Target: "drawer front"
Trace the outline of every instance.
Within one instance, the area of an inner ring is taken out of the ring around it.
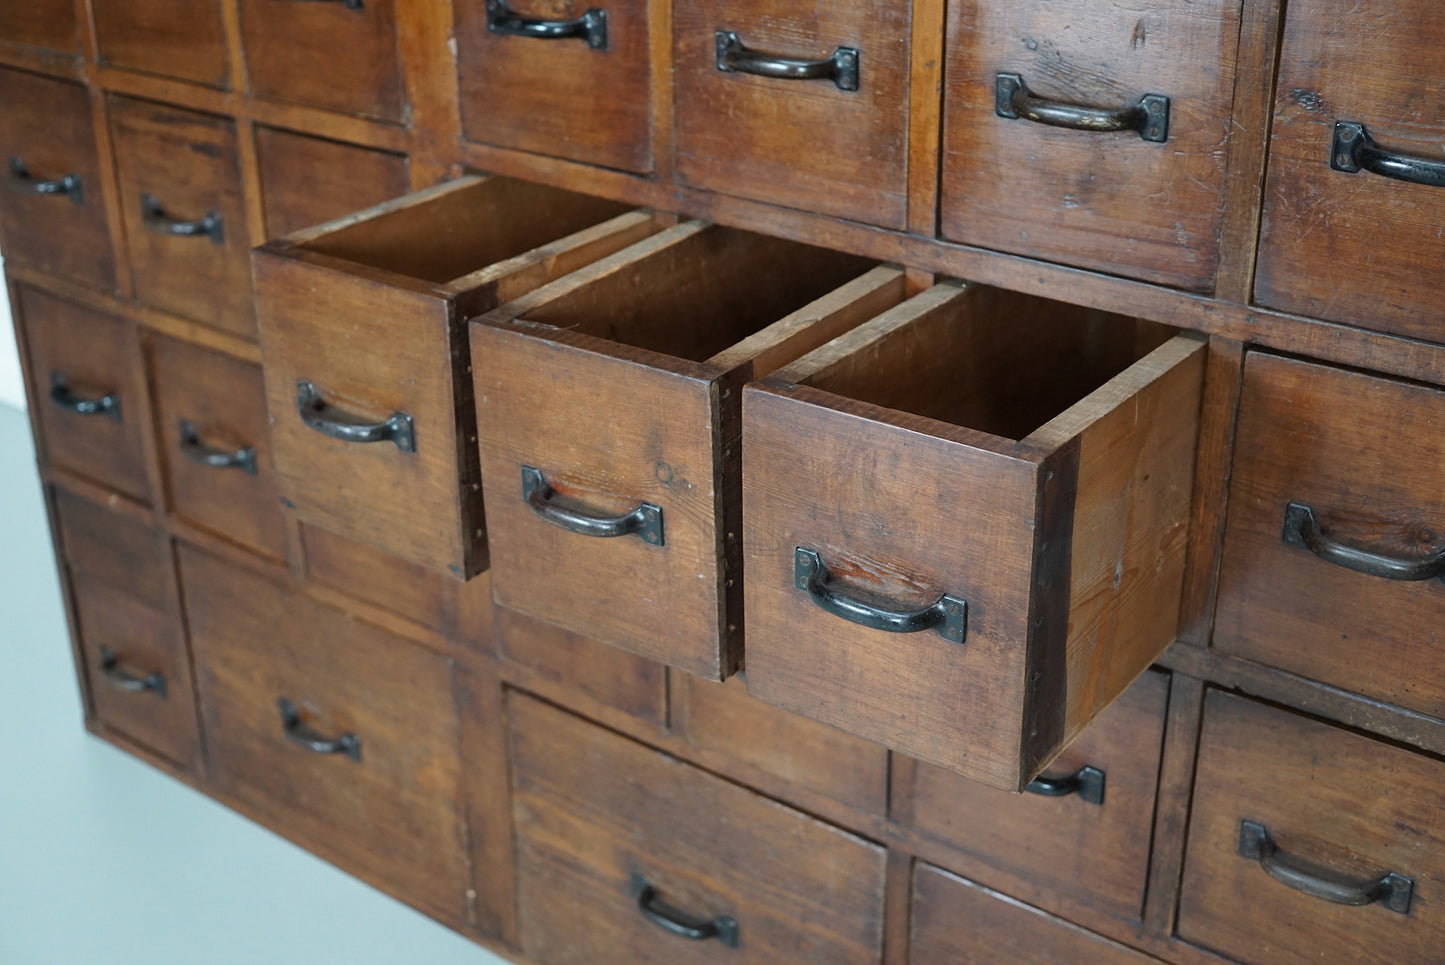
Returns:
[[[354,598],[392,611],[433,629],[442,630],[445,626],[444,613],[446,580],[434,573],[384,552],[312,526],[302,525],[301,532],[308,575],[313,580],[344,592]]]
[[[151,306],[249,338],[256,337],[249,260],[250,246],[237,155],[237,134],[232,120],[155,103],[112,96],[109,103],[116,155],[121,205],[137,298]]]
[[[48,48],[69,53],[77,52],[78,44],[75,3],[71,0],[0,0],[0,38],[19,44]],[[18,103],[5,98],[7,105]]]
[[[1006,889],[1011,881],[1025,880],[1129,922],[1140,920],[1145,891],[1168,691],[1168,676],[1149,671],[1094,721],[1022,796],[1010,795],[925,764],[914,765],[912,783],[899,788],[897,800],[908,813],[896,817],[922,833],[947,844],[973,859],[968,872],[983,883]]]
[[[175,340],[156,337],[149,356],[155,396],[156,430],[171,512],[187,521],[227,536],[264,555],[284,559],[288,540],[272,463],[261,367]]]
[[[467,875],[463,856],[465,835],[458,809],[459,753],[449,662],[279,584],[182,545],[179,560],[214,783],[265,815],[282,832],[337,859],[366,879],[448,921],[463,920]]]
[[[455,5],[463,130],[468,140],[640,173],[653,170],[649,0],[506,0],[469,0]],[[545,24],[565,24],[557,38],[534,35]]]
[[[510,709],[520,931],[524,952],[542,965],[610,963],[673,965],[695,962],[874,964],[881,958],[885,850],[526,697],[513,694]]]
[[[25,286],[15,286],[16,311],[26,336],[28,370],[33,384],[41,458],[50,465],[72,471],[142,502],[149,499],[144,443],[148,409],[135,331],[130,323]]]
[[[246,63],[253,96],[305,104],[335,111],[399,123],[406,118],[406,99],[398,50],[395,0],[368,0],[364,2],[303,2],[299,0],[241,0],[240,8]]]
[[[1064,961],[1076,965],[1143,965],[1156,960],[933,867],[921,863],[915,867],[912,902],[912,929],[909,952],[909,965],[1053,965]]]
[[[278,129],[257,126],[255,130],[267,237],[277,238],[404,195],[409,189],[407,157]]]
[[[0,69],[0,102],[6,105],[0,124],[0,156],[6,159],[7,190],[0,191],[0,237],[11,262],[105,290],[115,288],[115,265],[104,205],[105,183],[98,160],[90,97],[82,85],[9,69]]]
[[[62,489],[56,489],[54,498],[59,530],[59,542],[64,546],[66,563],[72,577],[88,584],[104,584],[155,610],[166,610],[174,604],[174,583],[169,562],[166,535],[159,530],[152,529],[128,515],[123,515]]]
[[[1445,9],[1426,0],[1388,0],[1361,6],[1337,1],[1291,4],[1286,20],[1278,76],[1255,288],[1260,305],[1429,340],[1440,339],[1437,260],[1441,249],[1438,229],[1445,216],[1445,193],[1427,184],[1402,182],[1374,173],[1391,154],[1418,160],[1437,186],[1445,179],[1445,88],[1422,80],[1422,69],[1445,42]]]
[[[1103,7],[1078,0],[950,5],[947,42],[941,232],[948,239],[1194,290],[1212,289],[1222,214],[1225,163],[1224,138],[1231,112],[1240,10],[1239,0],[1182,0]],[[1055,104],[1088,107],[1080,121],[1093,124],[1109,113],[1111,123],[1145,121],[1136,128],[1103,133],[1047,126],[1027,119]],[[1146,108],[1167,98],[1167,122]]]
[[[227,87],[228,67],[221,3],[190,0],[91,0],[96,40],[101,62],[106,65],[170,77],[214,87]]]
[[[678,171],[684,180],[699,187],[900,229],[906,222],[911,7],[886,0],[807,0],[801,3],[776,0],[681,0],[674,9]],[[810,72],[812,80],[776,76],[779,69]]]
[[[1436,716],[1445,716],[1445,669],[1439,666],[1434,628],[1445,619],[1445,588],[1437,577],[1445,570],[1445,443],[1437,429],[1445,420],[1445,391],[1253,352],[1246,362],[1232,474],[1214,636],[1215,648]]]
[[[1322,949],[1347,949],[1349,961],[1385,965],[1436,962],[1445,936],[1445,916],[1434,902],[1445,882],[1445,834],[1439,818],[1445,805],[1445,765],[1397,747],[1234,696],[1214,691],[1207,698],[1198,759],[1178,923],[1179,936],[1243,962],[1282,965],[1322,961]]]

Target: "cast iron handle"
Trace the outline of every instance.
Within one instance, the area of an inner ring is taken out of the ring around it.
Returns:
[[[324,755],[343,754],[355,761],[361,761],[361,740],[356,734],[348,732],[334,738],[328,738],[302,723],[299,711],[289,699],[282,697],[277,702],[285,734],[288,740],[307,751]]]
[[[1322,530],[1311,508],[1303,504],[1291,502],[1287,505],[1282,537],[1287,544],[1306,548],[1322,560],[1353,571],[1390,580],[1420,582],[1445,576],[1445,548],[1420,558],[1399,558],[1375,553],[1331,539]]]
[[[832,80],[838,89],[851,92],[859,90],[861,52],[857,48],[838,47],[832,56],[818,60],[802,60],[751,50],[744,45],[737,33],[719,29],[716,33],[716,62],[718,70],[726,72],[740,72],[762,77],[786,80]]]
[[[167,696],[165,675],[158,671],[142,676],[137,676],[121,668],[118,655],[109,647],[103,645],[100,649],[99,671],[110,686],[117,690],[132,693],[140,693],[151,692],[163,699]]]
[[[27,193],[39,195],[67,196],[76,204],[83,203],[82,181],[79,175],[72,173],[66,174],[59,178],[47,180],[38,179],[33,176],[22,159],[18,157],[10,157],[9,162],[10,184],[14,189]]]
[[[509,8],[505,0],[487,0],[487,24],[489,32],[539,39],[555,39],[584,38],[591,49],[603,49],[607,48],[607,15],[605,10],[595,8],[589,9],[579,17],[569,20],[552,20],[528,18],[519,15]]]
[[[212,446],[201,440],[193,424],[186,420],[179,420],[179,447],[183,455],[192,462],[215,469],[225,469],[236,468],[251,476],[257,476],[256,454],[254,447],[246,447],[236,450],[228,450]]]
[[[208,237],[217,245],[224,244],[224,228],[222,215],[217,212],[208,212],[202,218],[195,220],[180,220],[168,215],[160,202],[154,195],[144,194],[141,199],[143,222],[146,228],[156,233],[180,237]]]
[[[78,395],[69,387],[68,378],[61,372],[51,372],[51,387],[49,395],[52,402],[60,407],[76,414],[86,416],[103,415],[117,423],[122,421],[120,396],[115,393],[108,393],[98,398],[89,398]]]
[[[996,115],[1009,119],[1023,119],[1050,126],[1096,133],[1133,131],[1146,141],[1161,143],[1167,141],[1169,129],[1170,99],[1162,94],[1145,94],[1136,105],[1118,109],[1069,104],[1038,98],[1030,91],[1021,75],[1000,72],[996,77]]]
[[[359,416],[342,411],[327,403],[313,383],[304,379],[297,382],[297,400],[298,412],[304,424],[318,433],[344,442],[364,444],[392,441],[401,452],[416,453],[415,431],[413,417],[399,410],[382,422],[370,422]]]
[[[612,538],[635,535],[650,545],[665,546],[665,539],[662,508],[651,503],[643,503],[629,513],[617,516],[600,516],[564,507],[555,502],[555,491],[545,478],[541,470],[528,466],[521,466],[523,499],[538,516],[558,527],[580,535],[598,538]]]
[[[348,10],[362,10],[364,6],[363,0],[318,0],[318,2],[338,2],[345,6]]]
[[[795,585],[800,589],[807,591],[815,604],[827,612],[853,623],[869,628],[892,633],[911,633],[934,629],[946,640],[961,644],[965,641],[967,628],[967,602],[946,593],[930,606],[912,610],[874,604],[846,594],[830,586],[831,573],[818,552],[800,546],[795,549]]]
[[[1265,825],[1244,819],[1239,828],[1238,855],[1255,861],[1273,879],[1298,892],[1335,904],[1361,906],[1378,903],[1389,910],[1408,915],[1413,895],[1413,881],[1409,878],[1389,871],[1374,879],[1357,880],[1310,868],[1303,863],[1280,852]]]
[[[1432,160],[1385,150],[1371,137],[1363,124],[1355,122],[1340,121],[1335,124],[1331,155],[1331,169],[1348,173],[1357,173],[1362,169],[1381,176],[1411,183],[1435,187],[1445,187],[1445,160]]]
[[[1040,776],[1036,778],[1025,788],[1025,792],[1045,797],[1064,797],[1076,794],[1083,802],[1103,806],[1105,797],[1106,776],[1103,771],[1091,766],[1085,766],[1070,774],[1057,777]]]
[[[723,945],[730,948],[739,947],[739,923],[731,917],[719,917],[709,920],[699,919],[669,906],[660,900],[656,890],[643,876],[635,874],[631,876],[632,892],[641,913],[649,921],[668,933],[692,941],[702,941],[716,939]]]

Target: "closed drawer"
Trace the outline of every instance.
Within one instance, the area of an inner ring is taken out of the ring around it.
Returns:
[[[1445,420],[1445,391],[1254,352],[1246,360],[1230,489],[1213,647],[1435,716],[1445,718],[1445,668],[1438,662],[1436,630],[1445,616],[1445,488],[1445,443],[1437,429]]]
[[[28,365],[36,406],[40,456],[45,463],[81,475],[138,500],[149,500],[144,443],[148,414],[135,330],[130,323],[21,284],[14,287],[16,313],[24,332]]]
[[[541,965],[611,963],[673,965],[695,962],[874,964],[881,958],[885,849],[521,695],[509,698],[520,933],[524,952]]]
[[[394,0],[332,0],[328,2],[303,2],[299,0],[240,0],[240,13],[246,64],[253,96],[303,104],[398,123],[406,119],[406,99],[397,41],[396,6]]]
[[[0,157],[5,158],[8,190],[0,191],[0,237],[10,262],[105,290],[115,288],[115,266],[104,202],[104,184],[98,159],[90,98],[83,85],[9,69],[0,69],[0,102],[6,105],[0,121]]]
[[[1020,796],[1012,796],[929,765],[915,764],[911,783],[897,789],[895,798],[909,814],[896,817],[920,832],[959,850],[970,859],[969,875],[985,884],[1007,889],[1011,882],[1024,880],[1077,903],[1091,906],[1123,920],[1137,922],[1141,917],[1146,885],[1168,689],[1168,676],[1148,671],[1090,725]]]
[[[941,213],[942,234],[953,240],[1194,290],[1211,290],[1218,258],[1225,169],[1224,138],[1230,124],[1240,0],[1170,0],[1155,3],[1105,6],[1080,0],[1027,0],[1021,3],[950,4],[947,38]]]
[[[272,439],[282,495],[302,520],[439,572],[467,579],[487,567],[477,466],[475,421],[464,319],[660,230],[653,215],[607,201],[508,179],[471,177],[427,190],[265,246],[256,254],[255,265]]]
[[[113,496],[108,508],[62,489],[56,489],[54,495],[60,542],[65,551],[66,564],[72,576],[86,582],[110,586],[153,609],[165,610],[174,600],[174,583],[168,559],[166,535],[112,509],[121,501]]]
[[[643,174],[653,169],[651,93],[652,68],[647,0],[496,0],[469,0],[455,5],[456,35],[463,130],[467,140],[548,155]]]
[[[228,67],[221,3],[190,0],[91,0],[96,42],[102,64],[179,79],[213,87],[227,87]]]
[[[1427,0],[1387,0],[1362,6],[1339,2],[1292,4],[1286,19],[1279,66],[1254,296],[1264,306],[1439,342],[1439,227],[1445,216],[1445,149],[1445,88],[1422,81],[1422,72],[1445,41],[1445,9]],[[1408,169],[1406,182],[1377,172]]]
[[[900,229],[906,224],[911,6],[882,0],[745,0],[680,0],[675,6],[675,59],[678,173],[687,182],[702,188]]]
[[[72,0],[0,0],[0,38],[18,44],[47,48],[74,54],[78,49],[75,5]],[[6,106],[16,103],[5,97]]]
[[[1445,835],[1438,820],[1445,806],[1445,767],[1440,762],[1334,727],[1224,693],[1212,692],[1206,699],[1178,920],[1178,936],[1243,962],[1282,965],[1328,960],[1327,950],[1344,950],[1349,962],[1387,964],[1437,962],[1445,930],[1445,917],[1433,901],[1445,884]]]
[[[178,554],[213,781],[222,793],[237,798],[267,818],[274,827],[376,885],[450,923],[465,921],[465,831],[458,809],[459,753],[449,662],[289,588],[183,545]]]
[[[311,526],[301,526],[301,538],[304,549],[308,576],[316,582],[339,590],[358,600],[387,609],[436,630],[445,630],[446,577],[371,547]]]
[[[231,538],[260,553],[279,559],[286,557],[286,528],[272,464],[261,367],[192,345],[157,336],[149,350],[155,402],[157,436],[171,513],[188,522]]]
[[[909,954],[910,965],[1052,965],[1065,961],[1074,965],[1144,965],[1157,960],[1107,940],[968,881],[922,863],[917,864],[914,874],[912,902],[912,927]]]
[[[409,190],[407,160],[405,156],[278,129],[257,126],[255,132],[267,238],[278,238],[399,197]]]
[[[497,602],[711,680],[722,679],[739,667],[740,651],[736,440],[741,386],[754,372],[802,353],[858,319],[854,303],[901,292],[902,272],[883,268],[828,304],[811,304],[869,270],[863,259],[698,222],[686,222],[497,310],[471,326],[483,475]]]
[[[250,247],[237,153],[237,133],[232,120],[156,103],[112,96],[108,103],[116,156],[118,185],[136,296],[148,305],[249,338],[256,337],[248,253]]]
[[[1204,357],[1202,343],[1148,323],[991,289],[947,283],[927,291],[744,390],[742,444],[748,689],[760,698],[996,787],[1021,789],[1176,636]]]

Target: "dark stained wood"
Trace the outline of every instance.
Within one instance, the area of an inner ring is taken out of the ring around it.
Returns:
[[[75,0],[0,0],[0,38],[14,43],[47,48],[68,53],[74,53],[79,49]]]
[[[1204,697],[1204,686],[1201,680],[1175,673],[1171,679],[1163,755],[1160,766],[1159,792],[1155,810],[1150,869],[1144,915],[1146,927],[1156,936],[1171,936],[1174,932],[1178,905],[1180,877],[1184,858],[1183,850],[1194,783],[1194,769]]]
[[[1321,949],[1345,949],[1351,962],[1396,964],[1436,962],[1445,926],[1432,898],[1445,883],[1445,840],[1439,826],[1445,768],[1439,761],[1234,696],[1212,691],[1207,697],[1178,926],[1180,937],[1248,963],[1286,964],[1321,961]],[[1266,826],[1284,860],[1338,880],[1369,880],[1388,870],[1413,879],[1415,899],[1407,916],[1377,906],[1353,907],[1327,903],[1272,880],[1256,862],[1237,853],[1241,822],[1247,819]]]
[[[492,675],[459,670],[454,672],[454,695],[459,721],[462,770],[461,785],[467,825],[471,880],[467,893],[470,923],[482,934],[497,937],[510,944],[517,944],[515,872],[509,781],[509,740],[504,692],[500,679]]]
[[[884,849],[518,694],[509,701],[521,940],[527,954],[550,965],[570,963],[811,962],[834,964],[877,962],[881,956],[885,854]],[[739,946],[731,950],[715,942],[690,942],[664,932],[641,915],[629,887],[631,874],[642,874],[666,904],[707,919],[726,914],[739,922]]]
[[[440,630],[445,626],[444,610],[447,587],[445,580],[434,573],[381,551],[315,527],[303,525],[301,529],[307,571],[311,579],[343,591],[352,597],[396,612],[430,628]]]
[[[882,0],[745,0],[682,0],[674,9],[678,177],[684,184],[895,228],[906,227],[911,6]],[[783,80],[718,69],[716,34],[720,29],[734,32],[748,49],[797,61],[827,60],[840,46],[859,50],[859,90],[841,91],[832,80]]]
[[[407,157],[265,126],[255,128],[265,219],[266,238],[276,238],[388,201],[408,193]]]
[[[121,500],[95,501],[98,491],[81,495],[58,487],[53,497],[58,524],[57,541],[64,549],[66,563],[73,577],[89,583],[105,584],[154,609],[162,611],[171,606],[174,596],[174,581],[168,567],[165,532],[132,514],[126,514]]]
[[[218,88],[228,86],[229,68],[223,25],[223,0],[90,0],[100,61],[110,66],[165,76]]]

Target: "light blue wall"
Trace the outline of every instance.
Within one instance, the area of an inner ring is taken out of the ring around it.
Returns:
[[[0,296],[0,404],[7,404],[21,408],[25,408],[25,400],[8,299]],[[3,269],[3,258],[0,258],[0,269]]]

